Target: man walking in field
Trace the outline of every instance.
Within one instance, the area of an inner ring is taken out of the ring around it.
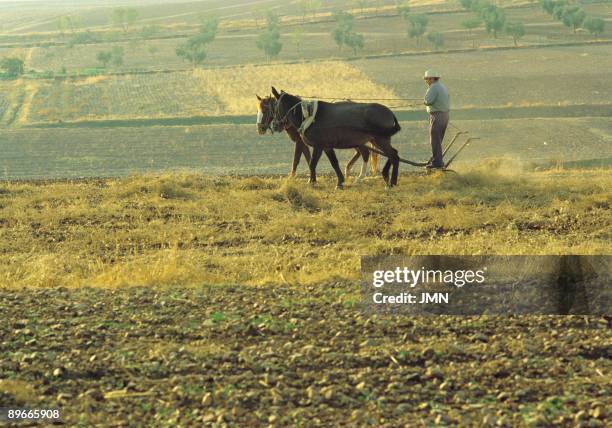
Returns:
[[[429,87],[424,98],[424,103],[429,114],[429,122],[430,140],[432,151],[432,157],[427,166],[428,169],[439,169],[444,167],[442,152],[442,144],[449,121],[450,104],[448,90],[440,81],[440,74],[428,69],[424,75],[424,79]]]

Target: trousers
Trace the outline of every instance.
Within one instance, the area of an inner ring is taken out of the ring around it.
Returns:
[[[449,121],[449,112],[441,112],[439,111],[430,113],[429,127],[430,135],[430,140],[432,151],[432,159],[431,164],[435,167],[443,167],[444,165],[442,153],[442,144]]]

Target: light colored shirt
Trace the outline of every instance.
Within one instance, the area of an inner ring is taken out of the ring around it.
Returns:
[[[449,112],[450,108],[450,100],[447,88],[438,80],[431,85],[428,89],[424,99],[424,103],[427,107],[426,108],[428,113],[439,112]]]

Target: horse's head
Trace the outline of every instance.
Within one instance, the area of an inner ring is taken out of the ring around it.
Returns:
[[[272,121],[274,117],[276,106],[276,101],[274,97],[270,96],[262,98],[257,95],[258,104],[257,123],[257,130],[259,135],[264,135],[268,129],[272,130],[271,125]]]
[[[271,127],[272,131],[276,132],[280,132],[290,126],[299,127],[299,122],[296,126],[296,108],[300,103],[300,99],[283,91],[279,92],[272,86],[272,93],[274,97],[275,107]]]

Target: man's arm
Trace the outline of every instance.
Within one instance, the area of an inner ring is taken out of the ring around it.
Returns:
[[[425,96],[424,100],[424,104],[427,106],[431,106],[435,101],[438,95],[437,87],[433,84],[428,90]]]

